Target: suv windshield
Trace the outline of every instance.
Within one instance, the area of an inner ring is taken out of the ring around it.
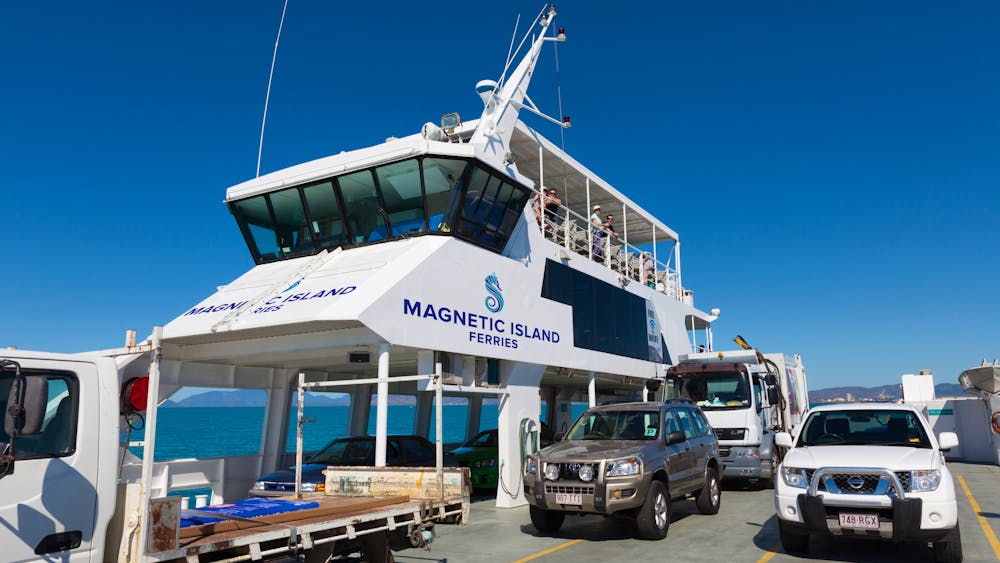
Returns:
[[[606,439],[629,440],[654,440],[659,436],[660,416],[658,411],[621,410],[585,411],[566,435],[568,440],[602,440]]]
[[[872,409],[866,410],[822,411],[812,413],[806,421],[799,439],[798,446],[841,445],[881,445],[926,448],[932,447],[923,426],[915,413],[909,411]]]

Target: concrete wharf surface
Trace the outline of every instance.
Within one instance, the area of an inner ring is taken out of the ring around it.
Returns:
[[[568,516],[559,533],[548,535],[537,532],[530,522],[527,508],[497,509],[492,498],[473,502],[469,524],[465,526],[438,525],[438,536],[430,552],[412,549],[396,553],[397,563],[428,563],[557,561],[588,562],[654,561],[701,562],[785,562],[789,561],[900,562],[933,561],[933,549],[927,544],[812,537],[808,556],[793,556],[783,552],[779,543],[772,491],[726,482],[724,486],[720,513],[714,516],[700,515],[691,500],[673,502],[672,518],[667,538],[661,541],[644,541],[633,538],[632,525],[599,516]],[[1000,562],[1000,467],[952,462],[948,465],[955,479],[964,556],[966,562]],[[962,485],[963,480],[970,491],[967,495]]]

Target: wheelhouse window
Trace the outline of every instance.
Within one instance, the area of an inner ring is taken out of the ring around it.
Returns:
[[[347,247],[432,233],[448,233],[496,252],[502,251],[530,197],[530,190],[515,183],[509,178],[465,159],[437,157],[421,157],[392,163],[308,184],[230,202],[230,208],[242,231],[256,263],[264,263],[316,253],[325,248]]]

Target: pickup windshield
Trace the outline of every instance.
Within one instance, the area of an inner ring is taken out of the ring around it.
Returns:
[[[607,439],[624,440],[654,440],[659,436],[660,424],[659,411],[619,410],[591,411],[583,413],[567,434],[567,440],[603,440]]]
[[[805,422],[799,440],[798,446],[863,445],[879,445],[924,448],[931,447],[926,431],[917,416],[910,411],[873,409],[867,410],[822,411],[812,413]]]
[[[749,380],[745,374],[735,371],[709,374],[698,374],[682,379],[680,383],[681,387],[679,396],[693,400],[700,407],[704,410],[716,410],[748,408],[751,404]]]

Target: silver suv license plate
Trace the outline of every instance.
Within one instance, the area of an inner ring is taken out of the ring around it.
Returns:
[[[878,514],[864,513],[849,513],[841,512],[839,515],[839,523],[841,528],[858,529],[870,529],[879,530],[879,519]]]
[[[557,504],[570,505],[582,505],[582,494],[556,493],[555,498]]]

